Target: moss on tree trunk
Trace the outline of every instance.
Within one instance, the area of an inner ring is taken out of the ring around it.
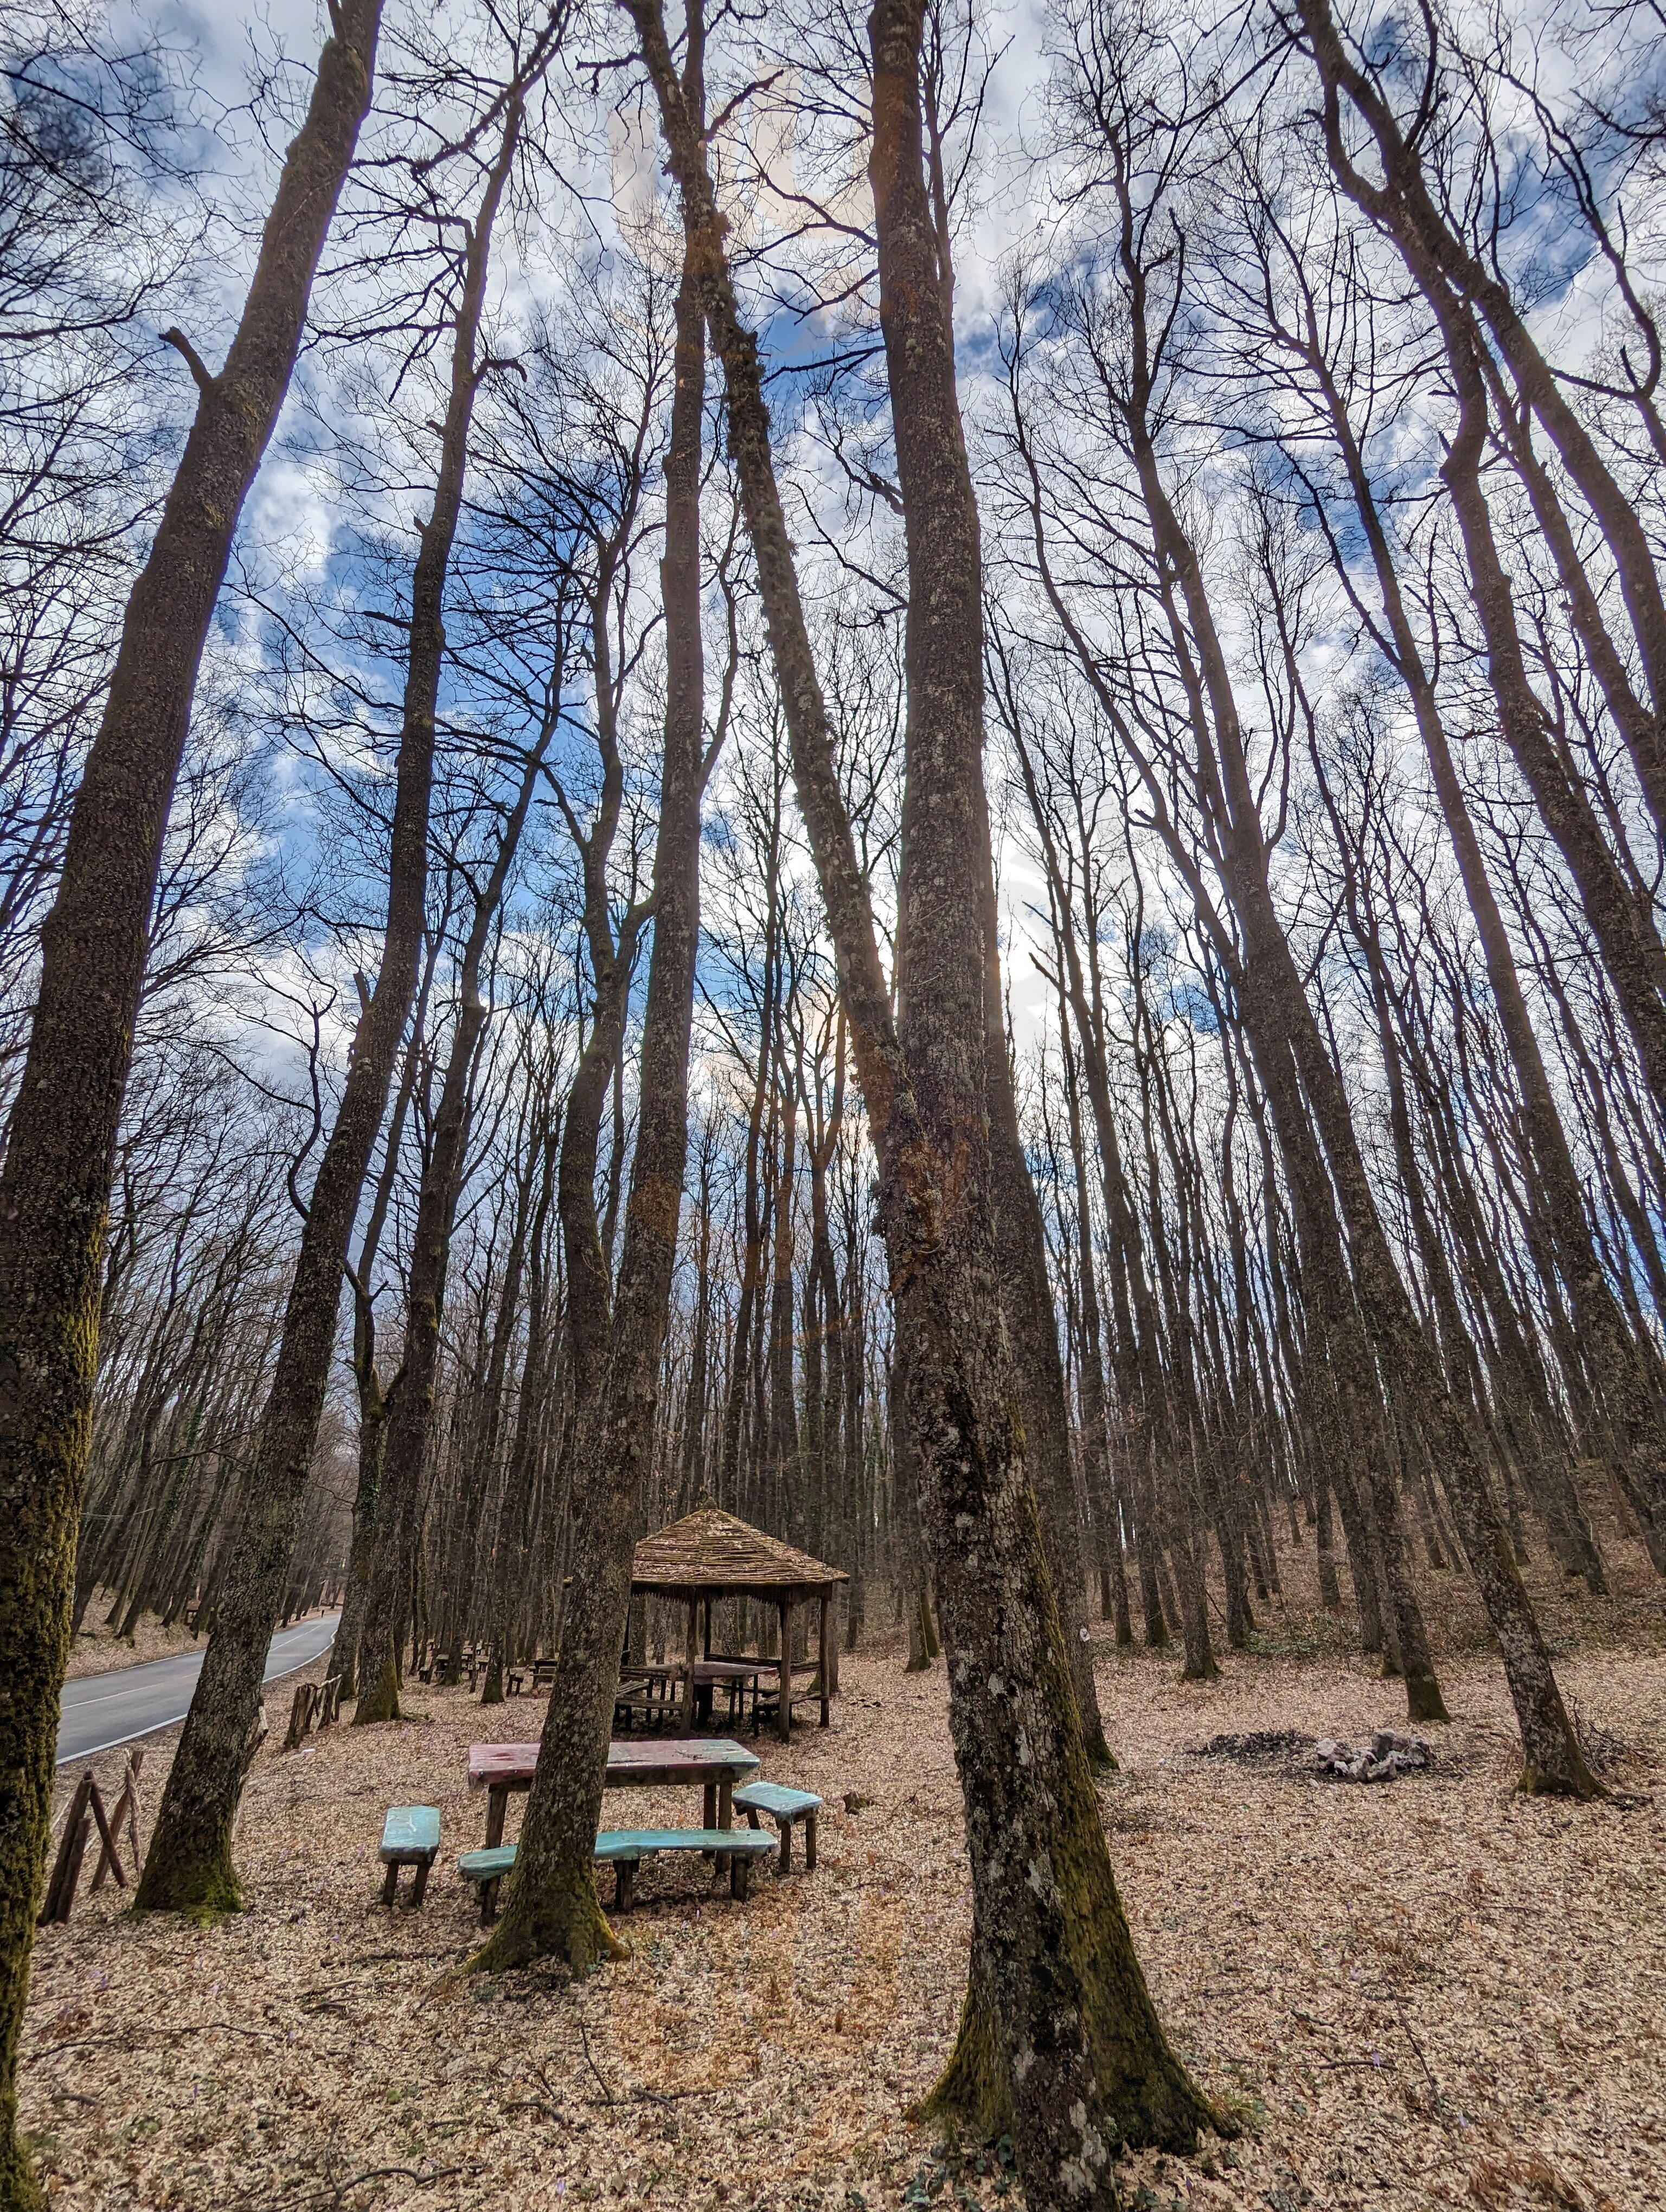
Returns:
[[[355,1727],[403,1719],[399,1694],[401,1686],[399,1668],[392,1649],[387,1647],[376,1677],[374,1687],[359,1699],[354,1716]]]

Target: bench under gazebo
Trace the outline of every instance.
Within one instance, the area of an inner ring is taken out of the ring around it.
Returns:
[[[832,1686],[830,1618],[832,1590],[849,1577],[716,1508],[701,1508],[638,1544],[633,1559],[632,1595],[655,1595],[686,1605],[686,1663],[683,1691],[685,1718],[691,1720],[698,1664],[739,1666],[739,1657],[712,1652],[712,1602],[716,1598],[747,1597],[776,1608],[779,1622],[777,1726],[783,1741],[789,1736],[793,1703],[818,1703],[820,1726],[830,1726]],[[793,1607],[814,1601],[819,1606],[817,1657],[795,1668],[791,1658]],[[764,1674],[772,1662],[766,1659],[746,1664]],[[794,1675],[808,1679],[802,1689],[794,1687]]]

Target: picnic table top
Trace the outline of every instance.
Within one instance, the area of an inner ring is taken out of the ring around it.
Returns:
[[[607,1787],[740,1779],[759,1769],[759,1759],[739,1744],[727,1739],[654,1739],[615,1740],[610,1745],[605,1781]],[[469,1747],[468,1778],[471,1785],[529,1786],[536,1766],[538,1744],[533,1741],[506,1744],[477,1744]]]
[[[765,1672],[774,1672],[779,1662],[773,1659],[727,1660],[716,1658],[696,1660],[693,1669],[696,1684],[714,1684],[751,1680]],[[687,1668],[685,1660],[636,1662],[622,1668],[622,1680],[648,1677],[656,1680],[682,1680]]]

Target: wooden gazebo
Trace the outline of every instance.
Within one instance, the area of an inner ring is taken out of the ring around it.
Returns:
[[[720,1510],[703,1507],[639,1543],[633,1561],[632,1595],[656,1595],[687,1604],[685,1702],[691,1711],[695,1663],[702,1655],[708,1662],[728,1656],[711,1652],[711,1601],[718,1596],[746,1596],[775,1607],[779,1616],[779,1733],[784,1740],[789,1736],[793,1698],[790,1614],[795,1604],[818,1601],[818,1637],[816,1662],[797,1671],[814,1678],[799,1695],[801,1702],[818,1701],[820,1726],[830,1725],[832,1668],[830,1615],[832,1590],[849,1577]],[[703,1640],[700,1632],[700,1613],[704,1607]]]

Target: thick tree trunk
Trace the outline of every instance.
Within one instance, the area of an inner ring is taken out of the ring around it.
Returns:
[[[17,2138],[15,2081],[33,1923],[47,1834],[60,1688],[67,1653],[79,1504],[87,1458],[110,1177],[143,981],[146,940],[164,836],[204,641],[242,507],[283,401],[306,318],[313,273],[370,100],[380,0],[343,0],[321,57],[307,118],[288,152],[246,305],[223,368],[213,377],[182,344],[202,392],[198,413],[147,562],[130,597],[107,701],[72,813],[59,892],[43,930],[41,976],[27,1053],[9,1127],[0,1195],[0,2205],[35,2206],[42,2201]]]
[[[468,242],[465,276],[454,336],[452,382],[431,514],[423,531],[414,576],[410,647],[390,846],[388,912],[375,984],[358,1025],[340,1106],[314,1182],[286,1305],[282,1341],[214,1631],[161,1806],[136,1899],[137,1910],[237,1910],[241,1901],[230,1850],[241,1778],[236,1758],[258,1707],[266,1650],[283,1597],[325,1395],[350,1239],[415,992],[422,947],[435,713],[444,648],[442,608],[447,569],[460,507],[476,376],[475,351],[484,289],[491,219],[507,176],[507,159],[496,169]]]
[[[1015,1345],[1001,1323],[1012,1312],[1011,1277],[996,1301],[989,1289],[1014,1267],[1034,1297],[1028,1227],[1013,1233],[1023,1197],[1035,1203],[1016,1137],[999,1010],[988,818],[983,785],[982,572],[978,524],[956,398],[946,248],[933,219],[922,158],[920,0],[880,0],[868,20],[874,68],[873,181],[885,341],[908,551],[906,774],[897,933],[898,1042],[936,1180],[932,1250],[893,1235],[891,1247],[910,1434],[919,1452],[923,1522],[949,1661],[952,1725],[965,1799],[974,1901],[973,1954],[961,2039],[928,2106],[939,2116],[985,2127],[998,2111],[1012,2127],[1031,2205],[1111,2203],[1116,2193],[1110,2160],[1118,2139],[1189,2147],[1206,2111],[1162,2036],[1131,1949],[1106,1856],[1031,1488],[1025,1430],[1012,1427],[1013,1361],[1046,1351],[1031,1327]],[[1045,1416],[1037,1474],[1054,1494],[1065,1444],[1062,1375],[1049,1304],[1052,1364],[1032,1402],[1018,1382],[1019,1419]]]
[[[964,1790],[977,1936],[967,2029],[939,2102],[985,2124],[1010,2113],[1031,2204],[1110,2205],[1113,2148],[1122,2141],[1189,2148],[1211,2116],[1166,2043],[1141,1978],[1110,1873],[1024,1457],[994,1276],[982,1070],[984,967],[982,883],[966,865],[987,836],[978,726],[936,707],[934,685],[948,678],[945,707],[964,695],[949,653],[977,665],[981,647],[976,524],[958,429],[946,322],[909,313],[939,282],[921,167],[917,7],[876,14],[874,181],[881,235],[882,301],[894,392],[927,376],[947,444],[897,420],[910,553],[908,774],[898,957],[903,1019],[920,1072],[903,1055],[877,951],[871,908],[841,794],[775,475],[755,338],[739,321],[704,148],[672,64],[658,0],[631,0],[704,289],[708,327],[725,369],[730,435],[786,714],[798,796],[817,865],[880,1170],[879,1202],[902,1342],[908,1437],[918,1451],[925,1524],[950,1662],[951,1725]],[[945,562],[930,559],[931,487],[954,503]],[[941,584],[936,623],[925,600]]]

